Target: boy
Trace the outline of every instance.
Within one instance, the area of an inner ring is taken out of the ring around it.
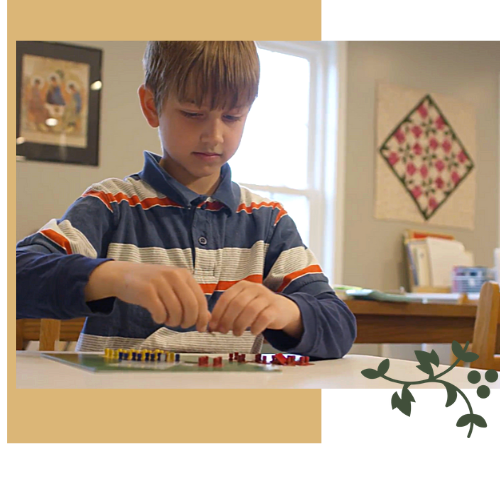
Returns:
[[[264,337],[277,349],[318,358],[340,358],[351,348],[356,330],[354,316],[332,290],[311,252],[303,244],[292,220],[278,203],[271,202],[232,182],[228,161],[239,147],[245,120],[258,91],[259,63],[254,42],[149,42],[144,56],[145,82],[139,89],[140,104],[148,125],[159,128],[163,156],[146,152],[143,171],[123,179],[108,179],[92,186],[71,206],[61,220],[53,220],[17,245],[17,317],[87,318],[76,349],[87,351],[114,348],[157,348],[183,352],[260,352]]]

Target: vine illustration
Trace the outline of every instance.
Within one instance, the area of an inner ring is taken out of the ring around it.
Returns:
[[[409,389],[409,386],[435,382],[442,384],[447,392],[447,399],[445,407],[453,405],[457,399],[458,394],[462,397],[467,405],[469,412],[461,416],[456,423],[457,428],[469,425],[468,439],[471,436],[474,426],[486,428],[487,424],[482,416],[474,413],[470,402],[465,394],[456,386],[448,382],[439,379],[454,368],[460,361],[469,362],[475,361],[479,356],[472,352],[466,352],[470,342],[466,343],[464,349],[457,341],[453,341],[452,350],[457,359],[454,363],[441,373],[435,375],[432,365],[439,368],[439,355],[433,350],[429,352],[416,350],[415,354],[419,363],[416,368],[430,376],[426,379],[413,382],[402,381],[386,376],[390,366],[390,359],[384,359],[379,365],[377,369],[366,369],[361,371],[362,375],[369,379],[383,378],[388,381],[403,385],[400,397],[397,391],[393,394],[391,401],[392,409],[398,408],[408,418],[411,414],[411,404],[416,401]],[[475,370],[468,373],[468,379],[470,383],[477,384],[481,379],[481,374]],[[494,370],[487,370],[484,376],[487,382],[495,382],[498,378],[498,372]],[[490,390],[488,386],[482,384],[477,390],[477,395],[483,399],[490,395]]]

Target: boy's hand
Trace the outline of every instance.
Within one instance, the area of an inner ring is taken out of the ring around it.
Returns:
[[[299,338],[304,331],[299,308],[292,300],[271,291],[263,285],[245,281],[240,281],[223,294],[214,307],[209,325],[209,330],[225,333],[231,330],[235,336],[241,336],[249,326],[254,336],[262,333],[266,328],[282,330],[294,337]]]
[[[205,296],[200,287],[188,269],[150,264],[113,261],[109,261],[97,267],[91,274],[85,290],[85,300],[90,301],[108,297],[116,297],[125,302],[141,306],[148,310],[156,323],[174,327],[180,326],[185,329],[195,324],[198,332],[205,332],[210,317]]]

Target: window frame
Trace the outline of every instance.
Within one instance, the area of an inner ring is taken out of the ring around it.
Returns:
[[[342,283],[343,249],[343,213],[345,169],[345,95],[346,81],[345,77],[347,42],[291,41],[258,41],[257,46],[262,49],[307,58],[310,66],[308,149],[307,179],[308,185],[305,189],[298,189],[260,184],[240,183],[251,190],[306,196],[309,201],[309,247],[315,255],[331,285]],[[335,138],[329,142],[328,137]]]

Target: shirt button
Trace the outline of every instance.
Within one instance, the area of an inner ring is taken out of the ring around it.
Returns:
[[[207,239],[204,237],[200,237],[199,240],[198,240],[201,245],[206,245],[207,243]]]

